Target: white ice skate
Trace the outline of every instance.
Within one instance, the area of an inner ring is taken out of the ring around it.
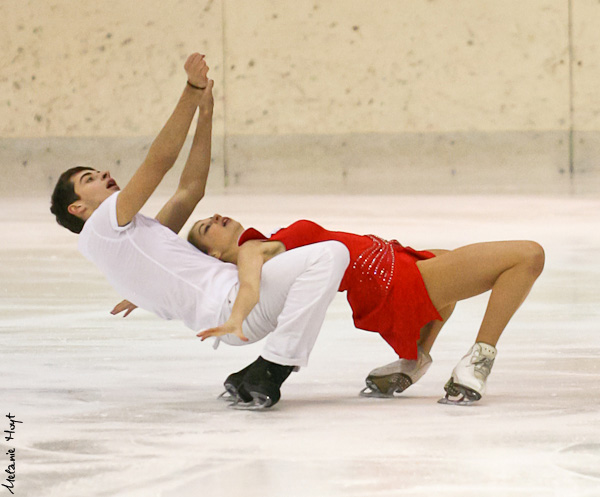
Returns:
[[[400,393],[417,381],[426,373],[432,362],[432,357],[418,346],[418,358],[414,360],[400,359],[394,362],[371,371],[365,381],[367,386],[360,392],[360,396],[367,397],[389,398],[393,397],[395,393]]]
[[[495,347],[481,342],[474,344],[466,355],[462,358],[454,369],[450,379],[445,386],[446,396],[437,402],[444,404],[463,405],[469,405],[476,401],[480,400],[481,396],[485,393],[487,377],[489,376],[497,352]]]

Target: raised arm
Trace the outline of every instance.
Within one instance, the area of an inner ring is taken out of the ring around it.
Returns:
[[[175,162],[185,141],[192,119],[203,96],[204,92],[187,84],[172,114],[152,144],[144,161],[128,183],[121,192],[117,200],[117,220],[120,227],[128,224],[146,202]],[[195,86],[202,86],[206,81],[206,73],[208,69],[201,54],[193,54],[186,60],[185,69],[188,75],[188,81]]]
[[[178,233],[189,218],[200,200],[203,198],[211,161],[211,144],[213,105],[214,105],[212,90],[214,82],[208,79],[205,90],[195,90],[202,95],[200,99],[197,125],[189,155],[183,170],[176,192],[163,207],[156,217],[159,222],[173,231]]]

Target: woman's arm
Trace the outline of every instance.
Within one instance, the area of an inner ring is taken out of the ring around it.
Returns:
[[[265,241],[261,241],[261,249],[263,256],[264,263],[272,258],[286,251],[286,247],[281,241],[275,240],[267,240]]]
[[[239,284],[239,289],[229,318],[223,325],[200,332],[196,335],[203,340],[213,336],[219,336],[230,333],[234,334],[244,341],[248,340],[244,335],[242,329],[242,323],[250,313],[259,300],[260,290],[260,283],[262,267],[265,261],[269,256],[269,252],[261,241],[250,241],[243,244],[239,250],[237,260]]]

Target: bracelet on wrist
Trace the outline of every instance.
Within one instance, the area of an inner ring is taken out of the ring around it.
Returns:
[[[203,90],[207,88],[205,87],[200,87],[193,84],[189,82],[189,79],[187,82],[187,86],[188,85],[194,89],[199,90]]]

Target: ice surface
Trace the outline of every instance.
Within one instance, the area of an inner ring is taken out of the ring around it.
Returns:
[[[0,226],[4,235],[0,247],[1,432],[9,429],[8,412],[20,419],[13,440],[1,442],[0,473],[9,465],[8,448],[16,448],[16,495],[40,497],[165,496],[323,497],[452,496],[600,496],[600,233],[600,201],[591,198],[487,197],[234,196],[207,197],[197,217],[219,212],[266,231],[302,218],[314,219],[329,228],[381,235],[418,248],[452,248],[476,241],[531,238],[545,246],[547,259],[544,273],[502,337],[485,399],[471,408],[437,405],[453,366],[472,344],[487,300],[484,296],[460,304],[432,351],[434,362],[427,375],[397,400],[359,398],[367,372],[396,358],[379,336],[353,329],[349,307],[340,293],[332,305],[308,367],[290,377],[283,388],[281,402],[269,412],[236,412],[217,400],[224,378],[256,358],[261,345],[235,348],[222,345],[216,352],[179,323],[162,321],[139,310],[126,319],[108,314],[120,298],[76,250],[76,237],[55,225],[48,212],[48,199],[0,200]],[[161,203],[155,200],[145,211],[154,214]]]

